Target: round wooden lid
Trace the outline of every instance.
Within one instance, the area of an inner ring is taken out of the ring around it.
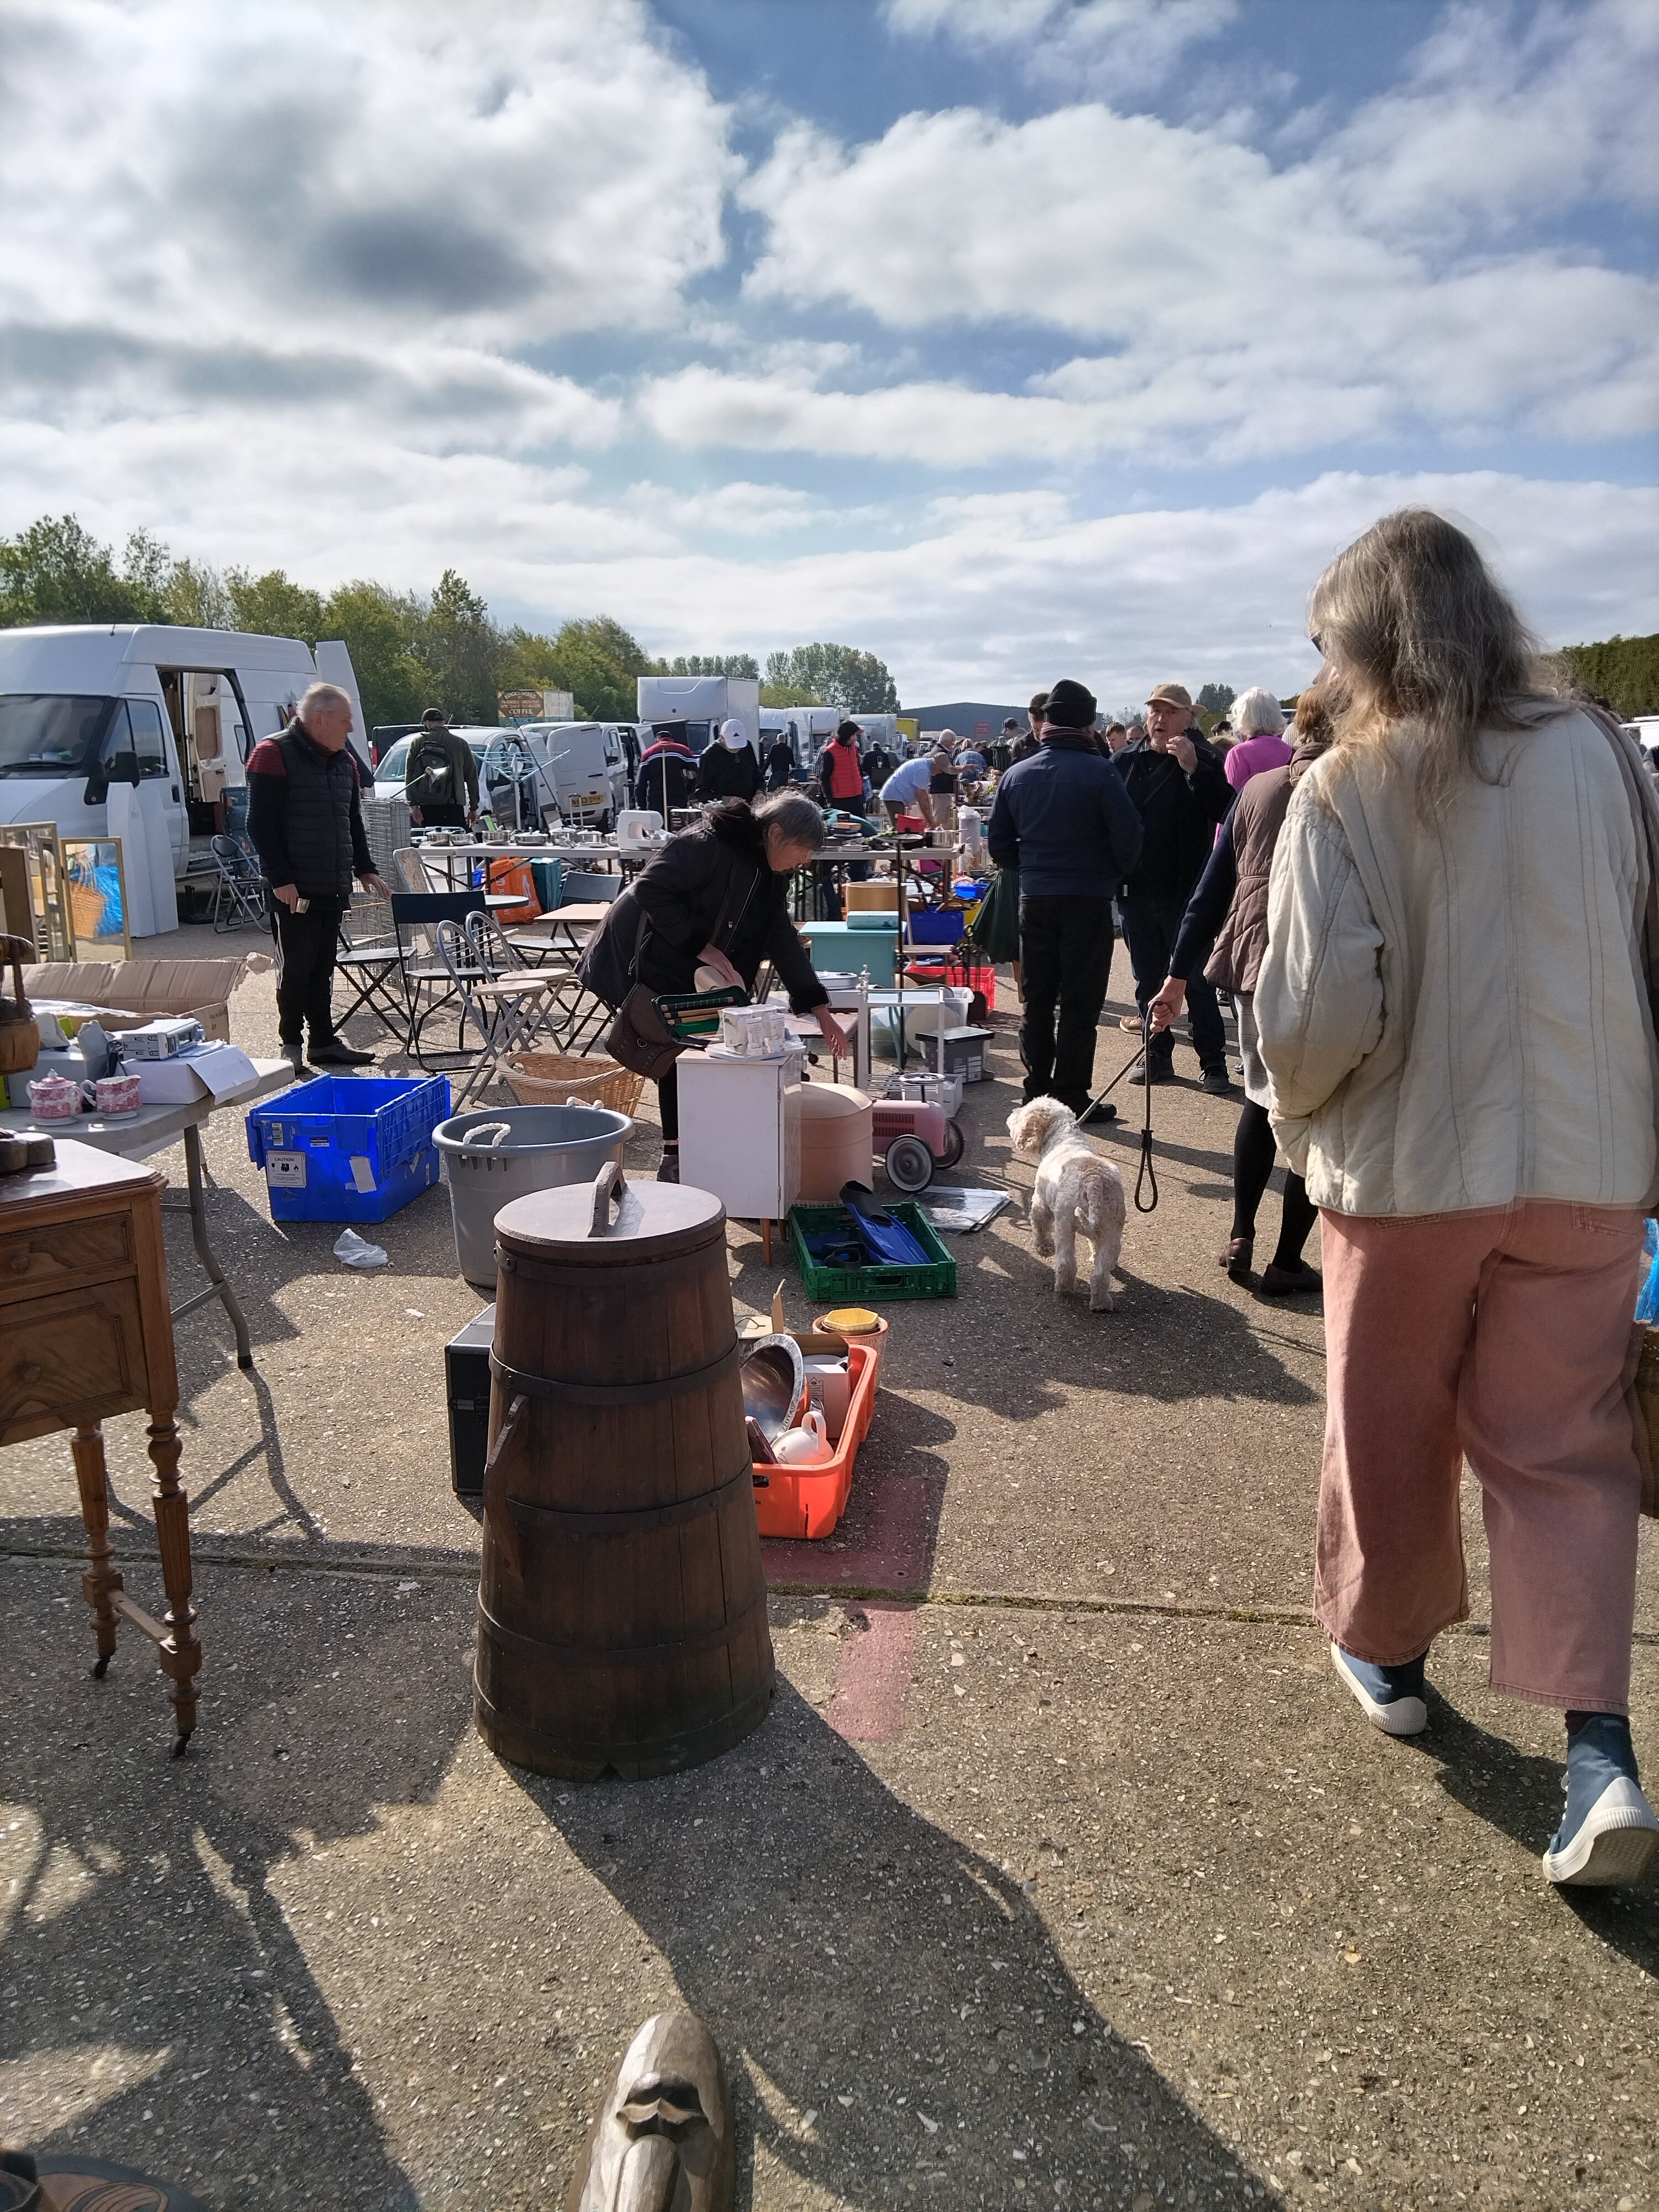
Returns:
[[[602,1209],[605,1226],[595,1231],[597,1184],[586,1182],[530,1194],[509,1203],[495,1216],[495,1234],[501,1246],[530,1258],[600,1267],[622,1260],[630,1263],[692,1249],[723,1238],[726,1216],[722,1203],[712,1194],[685,1185],[629,1181],[622,1184],[620,1201],[611,1199]]]

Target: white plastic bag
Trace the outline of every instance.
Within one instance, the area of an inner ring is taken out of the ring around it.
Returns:
[[[360,1270],[369,1270],[388,1264],[389,1255],[386,1250],[363,1239],[353,1230],[348,1228],[343,1231],[333,1247],[334,1255],[349,1267]]]

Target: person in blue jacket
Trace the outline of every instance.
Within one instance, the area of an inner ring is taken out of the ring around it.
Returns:
[[[1080,684],[1066,679],[1048,693],[1037,750],[1010,767],[1000,779],[988,830],[988,849],[998,867],[1018,867],[1024,1098],[1054,1096],[1085,1119],[1114,1119],[1110,1103],[1090,1109],[1097,1023],[1106,994],[1114,947],[1112,900],[1141,855],[1142,823],[1113,762],[1095,749],[1096,698]]]

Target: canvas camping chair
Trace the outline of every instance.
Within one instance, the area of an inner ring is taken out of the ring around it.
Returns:
[[[470,915],[485,912],[483,892],[471,890],[460,892],[393,892],[390,902],[406,1013],[405,1050],[424,1067],[433,1057],[465,1057],[465,1008],[459,998],[453,969],[441,956],[435,934],[446,921],[463,927]],[[453,1052],[428,1055],[421,1049],[422,1033],[432,1017],[453,1007],[458,1014],[458,1042]],[[460,957],[463,965],[471,956],[464,951]]]

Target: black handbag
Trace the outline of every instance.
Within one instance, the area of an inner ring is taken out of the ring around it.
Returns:
[[[659,1005],[657,994],[636,980],[641,959],[649,938],[649,921],[644,918],[629,973],[635,979],[617,1012],[606,1040],[606,1052],[622,1066],[652,1080],[661,1081],[672,1070],[678,1055],[689,1047],[689,1040],[677,1036]],[[723,897],[708,942],[718,946],[737,888],[735,870]],[[751,878],[749,888],[751,894],[756,878]]]

